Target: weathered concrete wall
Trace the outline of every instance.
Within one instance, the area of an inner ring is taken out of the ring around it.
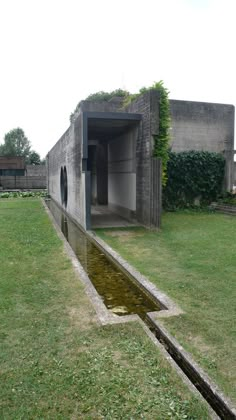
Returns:
[[[178,152],[189,150],[201,150],[222,153],[226,160],[226,176],[225,185],[227,189],[231,190],[233,182],[233,156],[232,152],[234,148],[234,106],[230,105],[210,103],[175,100],[170,100],[171,124],[171,147],[173,151]]]
[[[86,187],[90,182],[90,173],[87,169],[87,156],[84,156],[83,141],[83,112],[96,111],[116,111],[120,103],[94,103],[87,101],[82,101],[80,109],[75,116],[72,123],[69,128],[50,151],[47,156],[47,185],[49,194],[56,203],[65,208],[66,212],[78,223],[84,228],[87,229],[88,202],[90,205],[90,189],[86,191]],[[66,167],[67,172],[68,194],[68,201],[67,206],[63,205],[61,197],[60,178],[61,168]]]
[[[125,109],[121,107],[120,101],[100,103],[82,102],[80,111],[74,118],[70,127],[49,153],[47,158],[48,178],[48,189],[51,196],[58,204],[62,205],[60,186],[60,174],[61,168],[67,167],[68,187],[68,203],[66,210],[73,219],[85,228],[89,227],[90,197],[102,205],[107,200],[109,205],[115,207],[119,214],[134,215],[135,211],[137,219],[140,223],[150,226],[157,220],[152,213],[152,209],[157,209],[156,202],[157,197],[156,190],[153,186],[153,172],[151,168],[153,141],[153,135],[158,133],[159,125],[159,95],[155,90],[141,96]],[[112,135],[114,128],[106,134],[106,140],[101,136],[101,132],[91,132],[89,137],[84,124],[87,117],[85,112],[107,112],[112,113],[116,112],[123,113],[142,114],[142,120],[139,116],[136,122],[119,137]],[[92,186],[90,180],[90,169],[93,173],[92,165],[88,158],[90,146],[96,146],[97,161],[96,168],[96,176],[92,178]],[[106,150],[108,150],[109,157],[107,163]],[[108,175],[105,171],[108,163]],[[106,182],[108,186],[108,194],[106,190]],[[98,138],[92,137],[99,133]],[[97,190],[93,184],[97,183]],[[91,166],[89,171],[87,165]]]
[[[150,91],[141,96],[127,107],[127,111],[129,112],[142,114],[142,120],[139,127],[138,132],[136,148],[136,215],[139,222],[148,226],[151,226],[151,202],[156,199],[153,197],[151,167],[151,161],[153,149],[153,135],[159,133],[159,94],[155,91]]]
[[[115,210],[117,209],[122,215],[129,217],[135,217],[136,207],[136,143],[138,132],[137,128],[134,128],[124,135],[109,142],[108,147],[108,205]]]
[[[221,153],[225,150],[230,150],[234,149],[234,107],[230,105],[174,100],[170,100],[171,124],[171,142],[172,150],[178,152],[189,150],[206,150]]]
[[[64,206],[61,199],[60,178],[61,168],[65,167],[67,171],[68,193],[68,202],[65,209],[71,217],[83,227],[86,228],[85,194],[85,175],[82,171],[82,118],[80,113],[69,128],[47,155],[47,167],[48,187],[48,191],[53,200],[55,200],[60,206]]]
[[[87,101],[85,100],[81,102],[80,109],[80,114],[84,112],[126,112],[123,106],[122,105],[123,101],[118,98],[116,99],[118,100],[104,101],[99,101],[95,102]],[[79,113],[76,114],[79,115]]]

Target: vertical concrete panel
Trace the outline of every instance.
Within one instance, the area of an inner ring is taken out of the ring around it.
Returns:
[[[151,191],[151,195],[150,218],[150,224],[151,226],[159,228],[161,225],[161,220],[162,198],[162,169],[161,160],[156,158],[152,158],[151,161],[151,183],[152,187]]]
[[[121,210],[122,207],[124,216],[125,214],[125,209],[127,217],[130,212],[135,212],[136,208],[136,173],[130,173],[129,174],[123,173],[119,174],[109,174],[109,206],[113,208],[113,209],[117,208],[117,210]]]
[[[107,143],[101,142],[100,141],[97,147],[96,159],[97,177],[97,200],[98,204],[103,205],[107,205],[108,203],[108,150]]]
[[[233,167],[234,168],[233,173],[234,173],[233,176],[233,184],[236,185],[236,162],[234,162]]]
[[[128,107],[128,111],[142,114],[142,120],[139,128],[136,151],[136,174],[137,178],[136,185],[137,185],[136,192],[136,208],[137,220],[144,225],[150,226],[151,222],[150,215],[151,198],[152,194],[151,173],[151,161],[153,150],[153,135],[159,133],[159,93],[154,90],[148,92],[141,96]]]
[[[138,134],[137,127],[131,129],[122,136],[110,141],[108,147],[108,205],[125,217],[132,218],[136,217],[135,213],[136,211],[136,142]]]

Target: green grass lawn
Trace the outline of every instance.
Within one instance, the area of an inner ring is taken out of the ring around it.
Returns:
[[[207,409],[186,387],[144,332],[141,326],[137,323],[99,327],[93,308],[87,297],[70,261],[63,250],[63,245],[57,236],[40,201],[36,199],[9,199],[0,201],[0,373],[1,377],[0,396],[0,419],[139,419],[209,419]]]
[[[102,230],[97,230],[97,234],[116,250],[128,261],[179,304],[185,312],[182,316],[169,318],[162,321],[167,328],[192,355],[222,390],[236,402],[236,218],[220,214],[208,213],[178,212],[163,214],[162,228],[160,232],[149,231],[142,228]]]

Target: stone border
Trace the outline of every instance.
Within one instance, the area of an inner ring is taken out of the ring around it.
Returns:
[[[208,376],[203,370],[192,358],[189,353],[184,350],[174,337],[170,335],[163,325],[157,320],[154,313],[148,313],[147,317],[150,326],[158,340],[161,342],[170,356],[189,379],[196,388],[201,393],[203,397],[218,415],[223,419],[232,420],[236,420],[236,410],[230,400],[224,396],[224,395],[219,389],[214,382],[212,382]]]

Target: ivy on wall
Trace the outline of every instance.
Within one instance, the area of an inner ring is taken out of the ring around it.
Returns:
[[[174,209],[189,207],[197,203],[201,205],[205,205],[217,199],[217,196],[221,194],[223,184],[225,168],[225,159],[221,154],[204,151],[186,151],[179,153],[169,152],[169,158],[167,166],[167,172],[168,180],[163,192],[163,207],[168,210],[176,210]]]
[[[162,81],[153,85],[153,88],[157,90],[160,94],[159,113],[159,131],[158,135],[154,135],[154,148],[153,153],[154,157],[161,158],[162,162],[162,184],[164,188],[168,180],[167,168],[167,164],[169,157],[169,152],[168,154],[170,137],[169,133],[170,125],[170,115],[169,100],[168,96],[169,92],[167,90],[163,85]]]
[[[154,137],[154,141],[153,156],[162,159],[162,184],[164,188],[167,182],[167,164],[169,157],[169,152],[168,154],[170,137],[169,133],[170,127],[170,117],[169,94],[168,90],[164,86],[163,80],[155,83],[148,88],[144,87],[140,89],[139,93],[135,94],[131,94],[124,98],[124,105],[127,105],[140,96],[145,93],[149,91],[154,90],[158,91],[160,96],[159,109],[159,134],[152,136]]]

